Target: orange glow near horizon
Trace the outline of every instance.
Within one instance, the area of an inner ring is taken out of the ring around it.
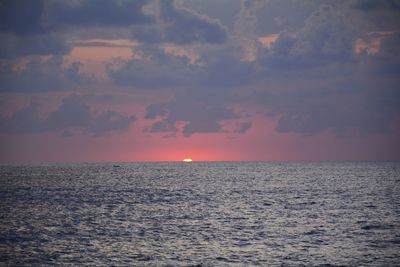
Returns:
[[[187,163],[194,161],[190,158],[186,158],[182,161],[184,162],[188,162]]]

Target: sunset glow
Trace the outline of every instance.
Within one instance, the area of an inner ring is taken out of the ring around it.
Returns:
[[[188,162],[187,163],[194,161],[190,158],[186,158],[182,161],[184,162]]]

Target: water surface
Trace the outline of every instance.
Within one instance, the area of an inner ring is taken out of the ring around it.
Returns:
[[[108,164],[47,165],[33,166],[0,166],[0,265],[89,265],[178,266],[245,266],[400,266],[400,163],[382,162],[288,162],[220,162],[216,163],[118,163],[119,167]]]

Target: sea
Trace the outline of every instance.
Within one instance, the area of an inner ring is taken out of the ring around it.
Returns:
[[[75,164],[7,165],[0,166],[0,266],[400,266],[400,162],[197,162],[187,163],[175,162],[143,163],[89,163]]]

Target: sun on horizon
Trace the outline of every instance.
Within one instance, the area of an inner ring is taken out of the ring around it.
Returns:
[[[190,158],[187,158],[183,159],[183,162],[190,162],[194,161]]]

